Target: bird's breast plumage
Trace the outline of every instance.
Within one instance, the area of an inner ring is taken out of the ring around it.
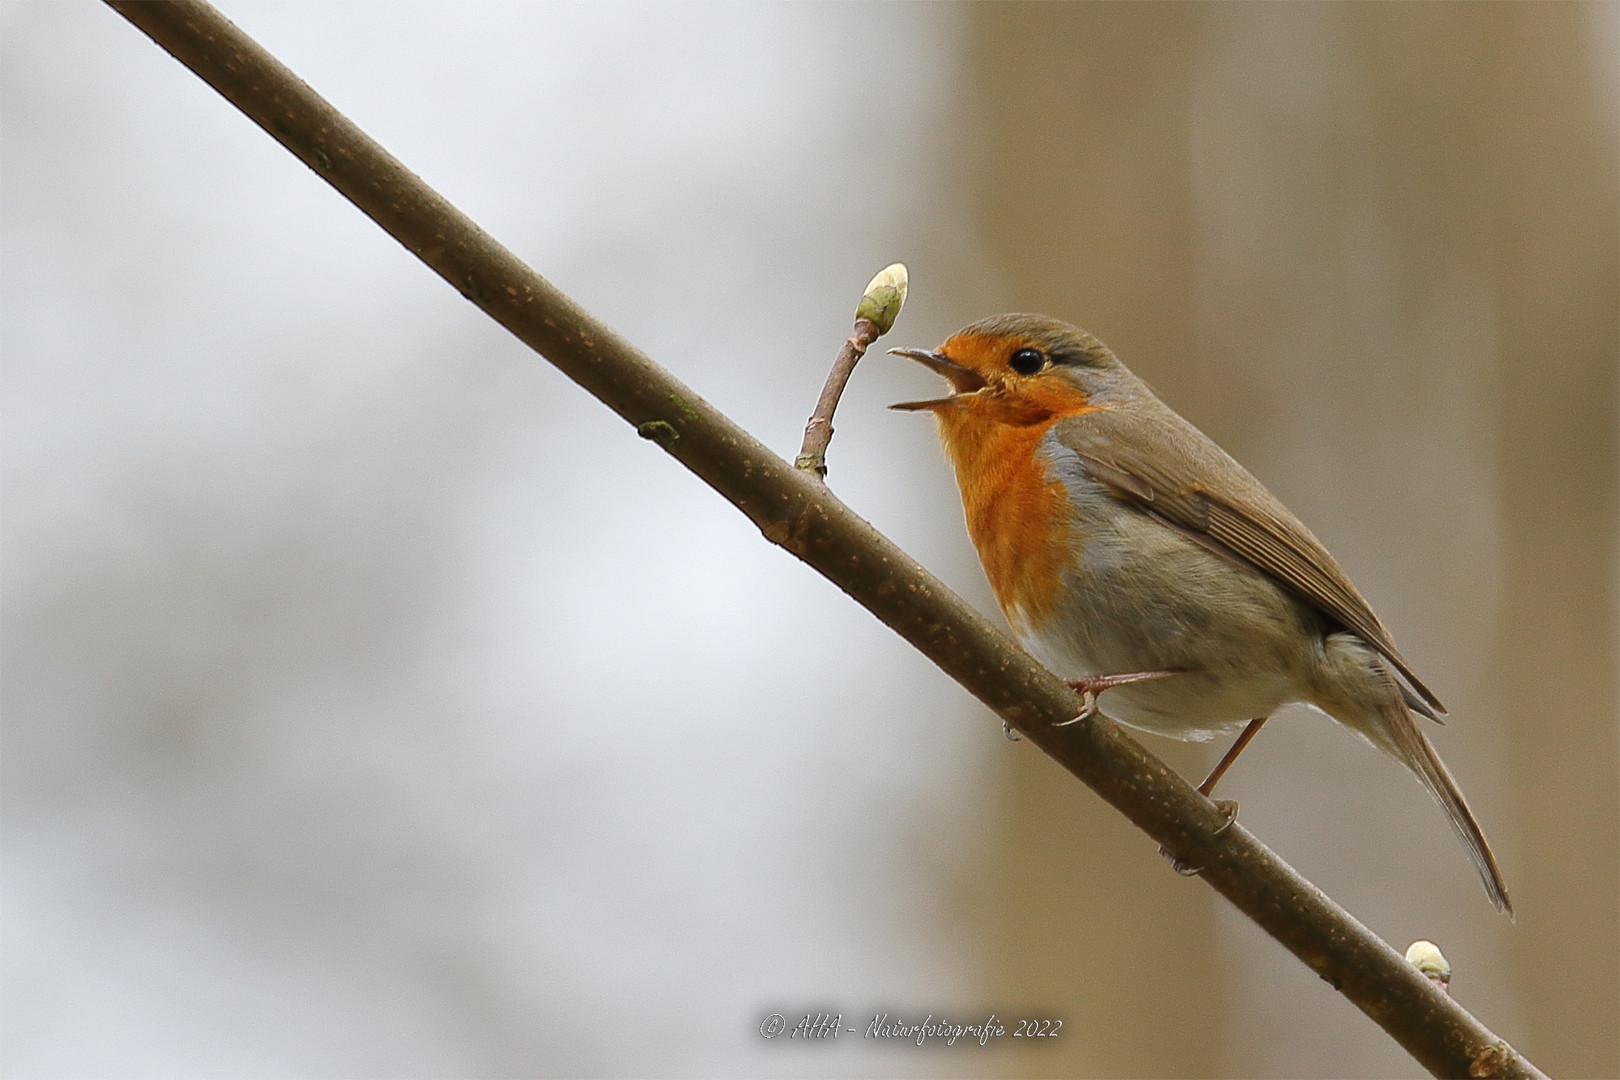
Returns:
[[[1052,472],[1040,447],[1053,421],[1021,425],[1004,423],[984,409],[952,409],[937,413],[942,437],[958,480],[967,527],[999,606],[1021,637],[1050,621],[1055,613],[1069,551],[1078,539],[1062,481]]]

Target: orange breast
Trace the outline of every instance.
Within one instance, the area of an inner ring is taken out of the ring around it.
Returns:
[[[1045,623],[1056,603],[1071,530],[1065,491],[1038,455],[1037,446],[1058,417],[1027,424],[1009,424],[993,410],[964,404],[935,412],[941,438],[954,466],[962,498],[967,526],[1000,607],[1016,630],[1023,632]]]

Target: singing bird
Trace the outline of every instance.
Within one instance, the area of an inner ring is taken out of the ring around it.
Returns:
[[[1082,694],[1086,712],[1106,690],[1109,715],[1130,726],[1179,739],[1204,739],[1242,728],[1241,736],[1199,789],[1206,795],[1267,717],[1289,702],[1313,705],[1407,767],[1445,810],[1498,909],[1511,915],[1510,901],[1494,856],[1462,793],[1413,716],[1436,719],[1446,710],[1401,655],[1385,626],[1317,538],[1242,466],[1151,392],[1100,340],[1075,326],[1037,314],[1006,314],[975,322],[934,349],[892,349],[946,378],[948,396],[891,406],[931,413],[958,480],[967,526],[999,605],[1024,647]]]

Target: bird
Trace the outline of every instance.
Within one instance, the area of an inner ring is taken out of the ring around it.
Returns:
[[[1241,734],[1198,790],[1206,796],[1267,719],[1288,703],[1312,705],[1405,766],[1443,808],[1499,912],[1513,913],[1497,860],[1459,787],[1418,724],[1419,717],[1438,721],[1446,709],[1398,650],[1389,631],[1321,542],[1246,469],[1158,397],[1095,336],[1049,316],[1014,312],[982,319],[955,333],[936,349],[898,348],[889,351],[919,362],[947,380],[946,396],[896,403],[891,409],[931,413],[958,482],[967,528],[998,604],[1023,647],[1082,695],[1079,719],[1093,712],[1106,691],[1108,715],[1130,727],[1183,740],[1205,740],[1241,729]]]

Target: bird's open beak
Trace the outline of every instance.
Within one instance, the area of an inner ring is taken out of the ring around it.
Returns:
[[[910,358],[923,364],[945,378],[950,384],[952,393],[945,398],[895,403],[889,409],[906,411],[933,410],[950,403],[959,395],[973,392],[983,389],[989,384],[974,371],[951,360],[940,351],[901,347],[888,350],[891,354]]]

